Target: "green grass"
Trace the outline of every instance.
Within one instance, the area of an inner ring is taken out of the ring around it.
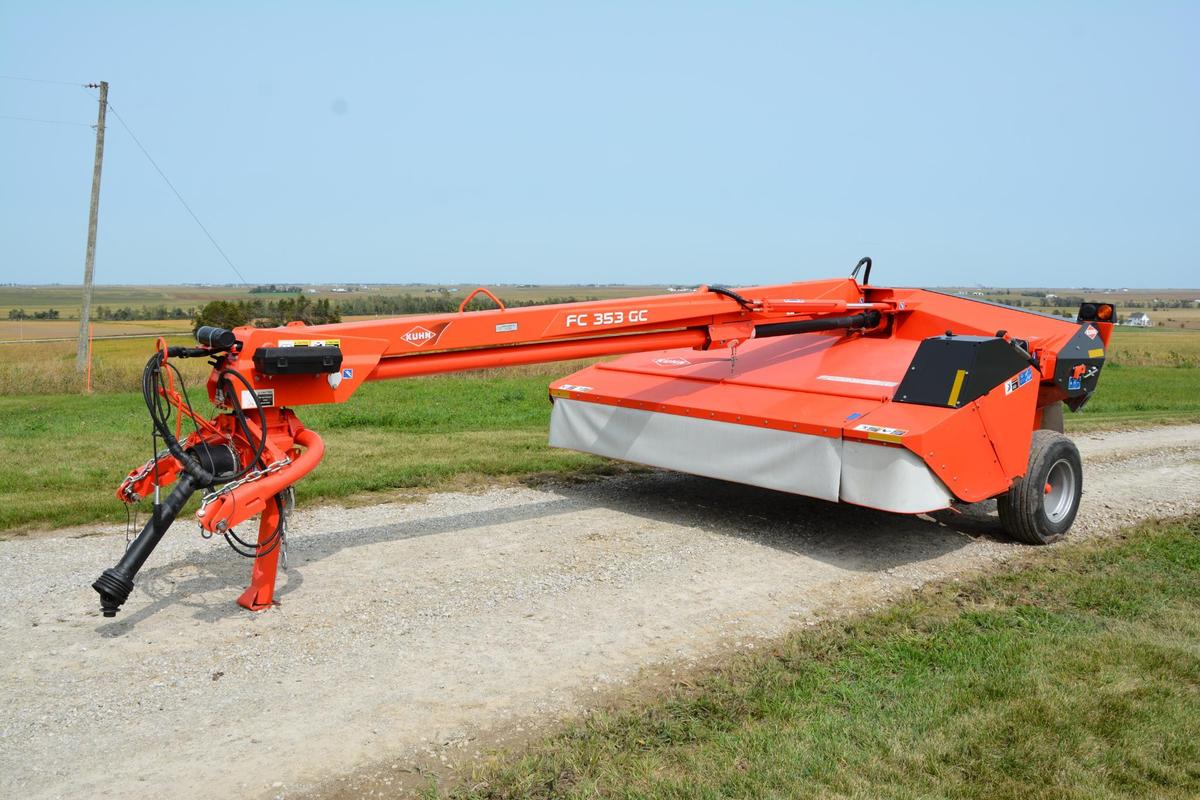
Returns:
[[[1098,389],[1081,412],[1066,415],[1068,432],[1146,424],[1162,424],[1200,421],[1200,331],[1117,328],[1113,334],[1105,367],[1102,372]]]
[[[1014,573],[931,589],[884,612],[791,635],[753,656],[735,656],[650,700],[592,716],[513,754],[501,754],[482,764],[450,796],[458,798],[704,798],[737,797],[1059,799],[1095,800],[1122,797],[1193,798],[1200,795],[1200,519],[1134,529],[1118,544],[1038,552],[1035,565]]]
[[[1200,422],[1200,367],[1125,366],[1117,363],[1106,366],[1101,374],[1099,387],[1086,406],[1079,412],[1066,414],[1067,433],[1132,425]]]
[[[302,501],[344,498],[364,492],[441,485],[468,478],[610,470],[603,460],[546,446],[549,411],[547,388],[551,374],[519,369],[508,375],[439,377],[370,384],[359,390],[349,404],[299,409],[304,422],[322,435],[328,447],[322,464],[296,488]],[[100,394],[89,397],[70,395],[0,397],[0,530],[33,525],[61,526],[101,520],[124,520],[124,510],[113,492],[125,473],[150,457],[149,424],[140,394]]]

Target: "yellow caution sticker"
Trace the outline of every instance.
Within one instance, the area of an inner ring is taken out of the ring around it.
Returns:
[[[327,339],[323,340],[280,340],[278,347],[318,347],[322,346],[335,347],[340,347],[340,339]]]
[[[1104,356],[1104,352],[1103,348],[1096,348],[1088,351],[1088,358],[1099,358]]]
[[[959,369],[956,374],[949,397],[947,404],[949,406],[955,406],[958,402],[963,385],[967,372],[967,370]]]

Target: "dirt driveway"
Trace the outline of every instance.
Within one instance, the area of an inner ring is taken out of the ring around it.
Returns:
[[[807,621],[880,604],[930,580],[965,573],[1012,557],[1020,549],[995,537],[995,522],[969,515],[939,515],[939,520],[900,517],[675,474],[653,473],[546,487],[438,494],[418,503],[301,511],[296,517],[279,607],[255,616],[234,605],[250,566],[218,542],[204,542],[183,522],[173,529],[139,578],[136,589],[116,621],[102,619],[90,582],[119,556],[124,537],[114,530],[82,531],[0,542],[0,688],[0,796],[27,798],[157,796],[185,798],[295,796],[349,774],[400,772],[423,758],[462,760],[475,753],[478,731],[518,731],[537,718],[574,712],[646,666],[684,662],[787,630]],[[1078,437],[1087,462],[1084,507],[1073,537],[1094,536],[1147,516],[1194,512],[1200,505],[1200,425]]]

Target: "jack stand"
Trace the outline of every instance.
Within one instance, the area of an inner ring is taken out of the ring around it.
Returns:
[[[250,585],[237,600],[238,604],[251,611],[264,611],[274,604],[273,595],[279,558],[284,545],[281,539],[275,543],[271,552],[254,560]],[[271,498],[261,514],[258,539],[259,549],[271,541],[282,522],[280,511],[277,503]]]

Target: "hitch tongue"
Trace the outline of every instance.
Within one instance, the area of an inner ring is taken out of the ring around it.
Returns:
[[[199,486],[196,479],[187,472],[183,472],[172,490],[163,503],[155,505],[154,513],[138,536],[131,543],[118,563],[105,571],[91,586],[100,594],[102,615],[107,618],[114,617],[133,589],[133,580],[136,575],[184,506]]]

